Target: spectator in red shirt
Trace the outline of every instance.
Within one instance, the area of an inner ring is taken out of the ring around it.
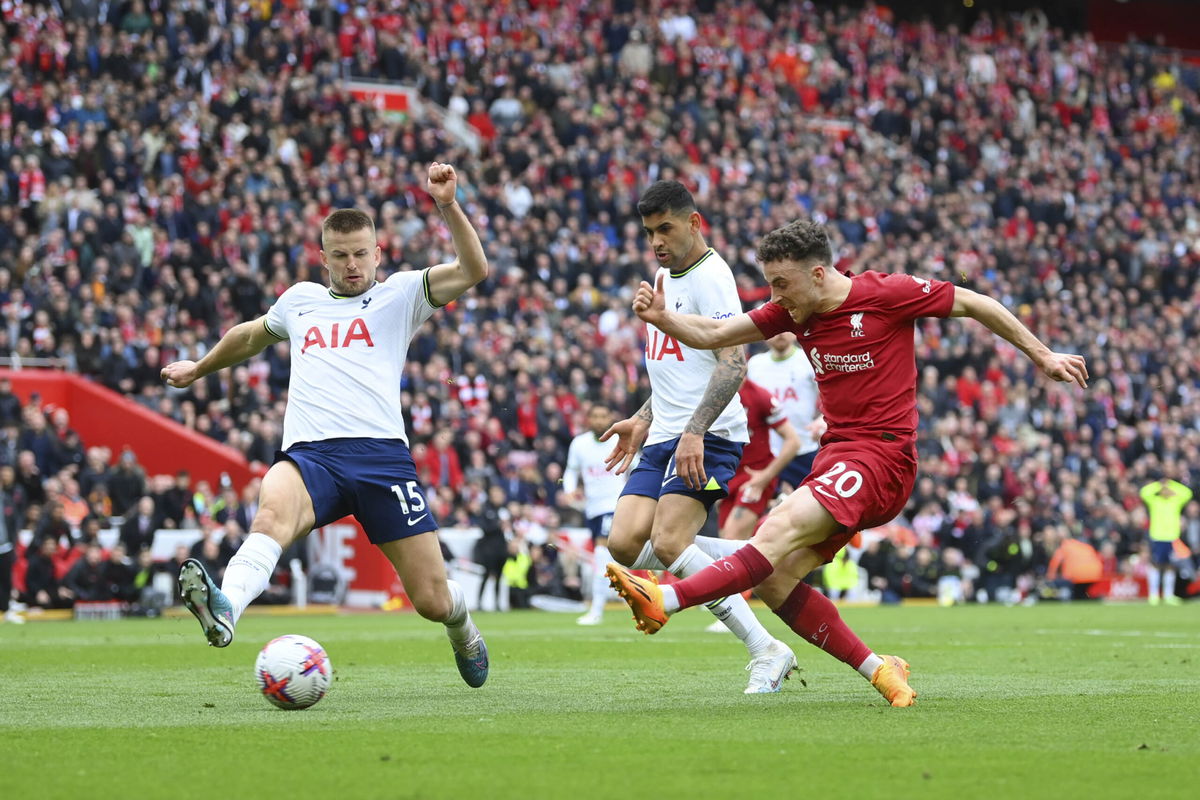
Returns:
[[[426,473],[430,478],[434,487],[448,486],[457,493],[463,486],[463,474],[458,454],[452,445],[453,433],[449,429],[443,428],[438,431],[430,443],[425,457]]]

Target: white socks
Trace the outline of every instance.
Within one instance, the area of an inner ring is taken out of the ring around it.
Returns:
[[[1151,566],[1146,572],[1148,588],[1148,594],[1150,598],[1157,598],[1160,594],[1160,584],[1163,571],[1153,566]]]
[[[774,640],[758,620],[744,598],[739,594],[735,594],[704,605],[746,645],[752,657],[756,657],[766,651]],[[702,551],[695,543],[687,547],[679,557],[669,568],[670,572],[680,578],[686,578],[711,564],[716,560]],[[670,594],[674,605],[679,605],[672,590]],[[664,591],[664,602],[668,593]]]
[[[679,610],[679,603],[677,595],[672,586],[668,585],[660,586],[662,595],[664,610],[667,614],[672,614]]]
[[[697,536],[692,545],[714,560],[726,557],[748,544],[750,540],[731,540],[702,536]],[[647,541],[633,564],[629,565],[631,569],[656,570],[667,570],[677,574],[674,569],[670,569],[659,560],[655,553],[651,542]]]
[[[221,589],[233,606],[233,620],[235,625],[246,607],[268,587],[271,577],[282,554],[282,547],[269,536],[258,532],[251,532],[230,561],[225,571]]]
[[[469,643],[474,633],[474,628],[469,615],[465,593],[460,584],[452,580],[448,580],[447,585],[450,592],[452,603],[451,611],[443,623],[446,628],[447,634],[456,649],[460,649]]]
[[[596,617],[602,616],[609,591],[609,584],[606,572],[607,563],[612,560],[611,556],[606,546],[597,544],[594,549],[592,587],[590,614]]]
[[[1174,569],[1163,570],[1162,577],[1162,594],[1164,598],[1174,597],[1175,593],[1176,574]]]
[[[873,652],[857,667],[857,671],[865,678],[871,680],[877,668],[883,664],[883,659]]]
[[[638,556],[630,567],[632,569],[636,569],[658,571],[668,569],[657,557],[654,551],[651,541],[647,540]]]
[[[697,536],[694,543],[703,552],[716,560],[729,556],[749,543],[749,540],[743,540],[725,539],[702,536]]]

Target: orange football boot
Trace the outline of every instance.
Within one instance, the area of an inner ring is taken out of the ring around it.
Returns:
[[[606,571],[611,586],[631,608],[637,628],[647,634],[654,634],[668,622],[668,616],[664,608],[662,590],[651,572],[649,579],[640,578],[632,574],[628,569],[611,561],[607,566]]]
[[[906,707],[914,705],[917,694],[908,683],[910,668],[907,662],[898,657],[889,655],[882,655],[883,662],[874,672],[871,678],[871,683],[893,707]]]

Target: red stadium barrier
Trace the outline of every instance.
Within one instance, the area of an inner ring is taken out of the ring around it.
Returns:
[[[254,471],[240,453],[145,408],[126,397],[76,375],[40,370],[0,370],[0,379],[7,378],[23,404],[28,404],[35,393],[42,409],[65,408],[70,415],[70,426],[79,434],[85,446],[107,446],[117,455],[129,446],[149,475],[170,474],[187,468],[194,482],[204,480],[217,488],[221,473],[227,473],[236,489],[266,470]],[[325,559],[347,576],[350,599],[357,605],[377,606],[389,598],[398,598],[400,605],[408,606],[407,597],[388,559],[369,542],[356,521],[348,517],[314,533],[327,551]]]
[[[25,405],[37,393],[42,409],[49,411],[51,406],[65,408],[70,415],[70,427],[78,433],[85,447],[105,446],[111,449],[116,458],[125,447],[131,448],[149,475],[174,473],[181,469],[188,470],[194,482],[205,480],[216,490],[221,473],[227,473],[236,489],[240,490],[249,480],[266,470],[253,470],[241,453],[147,409],[124,396],[76,375],[40,370],[0,370],[0,377],[11,380],[14,392]]]
[[[392,608],[412,608],[403,586],[389,560],[378,548],[371,544],[359,523],[352,517],[346,517],[315,530],[310,534],[315,549],[311,551],[314,564],[332,565],[347,581],[347,594],[344,602],[347,606],[377,608],[391,601]]]

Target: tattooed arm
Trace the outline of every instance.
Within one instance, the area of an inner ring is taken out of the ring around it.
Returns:
[[[647,437],[653,417],[651,406],[651,398],[647,398],[646,402],[632,417],[615,423],[600,437],[599,441],[605,441],[615,434],[618,437],[613,449],[606,459],[606,469],[612,471],[615,467],[615,474],[620,475],[626,471]]]
[[[737,393],[747,372],[744,350],[741,345],[717,349],[713,351],[717,359],[717,364],[706,388],[705,392],[687,425],[676,449],[675,458],[676,472],[690,489],[701,490],[709,480],[704,469],[704,435]]]

